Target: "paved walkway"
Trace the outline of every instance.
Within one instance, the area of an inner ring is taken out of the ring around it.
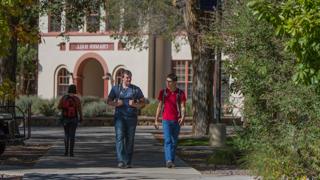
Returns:
[[[250,177],[242,176],[230,176],[222,177],[202,176],[200,172],[189,166],[178,158],[176,161],[177,168],[173,169],[165,168],[162,146],[155,140],[151,132],[156,130],[144,127],[139,127],[136,134],[135,147],[135,152],[133,162],[133,168],[127,169],[121,169],[117,168],[117,162],[115,157],[114,136],[114,131],[113,127],[80,127],[77,132],[77,140],[75,150],[75,157],[67,157],[63,156],[64,149],[63,140],[63,133],[62,128],[38,128],[33,131],[33,138],[29,140],[31,142],[42,143],[52,143],[53,146],[46,155],[42,157],[32,169],[21,169],[18,167],[1,167],[0,174],[24,175],[24,179],[30,180],[51,179],[59,180],[66,179],[74,180],[79,179],[97,180],[102,179],[129,179],[133,180],[140,179],[216,179],[222,180],[229,179],[250,179]]]

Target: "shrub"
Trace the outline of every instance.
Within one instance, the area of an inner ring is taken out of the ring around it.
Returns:
[[[227,66],[229,72],[235,80],[232,85],[234,92],[241,92],[244,96],[244,117],[246,124],[245,128],[238,132],[238,139],[235,141],[238,148],[247,152],[243,159],[248,167],[264,179],[304,179],[309,176],[312,179],[320,179],[320,131],[319,127],[320,115],[320,104],[319,87],[306,86],[295,84],[292,79],[292,75],[296,73],[292,57],[284,51],[283,40],[273,34],[274,28],[264,21],[259,21],[246,6],[246,1],[243,3],[233,3],[234,7],[225,8],[231,11],[228,24],[230,25],[229,30],[226,34],[230,34],[232,42],[224,49],[228,50],[227,55],[233,58]]]
[[[86,103],[83,107],[83,116],[86,117],[94,117],[101,116],[106,114],[106,103],[102,101],[98,102],[94,102]]]
[[[16,104],[20,109],[21,107],[22,111],[26,112],[29,104],[31,104],[31,113],[34,114],[40,114],[40,107],[42,106],[43,102],[42,102],[43,100],[37,96],[19,96],[17,100],[16,99]]]
[[[225,147],[227,148],[223,148],[215,149],[214,153],[208,157],[207,162],[208,164],[223,165],[233,165],[237,163],[237,157],[233,149],[229,147]]]
[[[95,102],[99,102],[103,100],[98,97],[94,96],[84,96],[79,99],[81,99],[81,103],[83,106],[90,103]]]
[[[147,116],[155,116],[158,104],[158,101],[154,99],[150,99],[148,104],[143,108],[142,107],[140,115]]]
[[[46,99],[41,101],[41,105],[39,106],[39,110],[40,114],[47,116],[54,116],[58,115],[57,103],[56,99],[52,99],[48,100]]]

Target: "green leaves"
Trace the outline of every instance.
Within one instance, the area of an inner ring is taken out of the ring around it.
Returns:
[[[243,111],[246,127],[239,134],[237,145],[242,149],[246,150],[247,154],[245,159],[246,165],[258,175],[266,179],[301,179],[307,177],[319,178],[320,170],[320,149],[318,145],[320,140],[319,126],[320,114],[320,95],[316,88],[319,84],[320,75],[319,50],[319,31],[315,31],[316,23],[312,9],[314,1],[308,0],[285,1],[271,0],[242,0],[244,4],[249,1],[248,6],[230,2],[226,8],[224,32],[227,36],[225,52],[231,60],[225,65],[234,79],[233,86],[237,92],[241,92],[244,96]],[[300,3],[305,3],[306,7],[301,10]]]
[[[257,15],[259,19],[264,19],[274,26],[276,35],[286,38],[285,46],[286,50],[294,54],[298,64],[303,64],[303,68],[298,66],[298,71],[294,78],[297,83],[309,84],[313,84],[320,87],[319,81],[317,73],[320,69],[320,32],[319,34],[320,26],[320,1],[304,0],[286,0],[278,1],[255,0],[248,2],[248,6],[253,9],[254,15]],[[310,68],[310,71],[309,71],[305,68]]]

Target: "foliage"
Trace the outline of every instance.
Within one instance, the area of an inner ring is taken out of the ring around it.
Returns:
[[[88,103],[83,106],[83,116],[86,117],[96,117],[104,115],[106,111],[106,103],[102,101],[98,101],[100,102],[92,102]]]
[[[276,32],[277,35],[287,37],[285,41],[285,48],[294,54],[296,59],[296,72],[294,76],[295,81],[304,84],[313,84],[319,86],[320,74],[320,31],[319,33],[320,25],[320,13],[319,9],[320,5],[320,1],[306,0],[283,0],[279,1],[274,0],[270,1],[264,0],[253,0],[248,5],[254,10],[254,14],[259,16],[259,19],[263,19],[266,20],[275,27],[273,31]]]
[[[233,165],[237,164],[237,158],[238,158],[235,152],[232,148],[228,147],[224,148],[221,148],[215,149],[214,153],[208,157],[207,162],[208,164],[223,165]]]
[[[17,1],[9,0],[5,0],[0,2],[0,45],[1,43],[0,50],[0,56],[4,56],[8,54],[10,44],[10,40],[14,37],[18,39],[21,44],[32,43],[37,43],[39,38],[38,33],[37,19],[39,11],[37,1],[33,0],[21,0]]]
[[[18,47],[18,52],[17,77],[17,84],[18,94],[28,94],[33,92],[32,87],[31,80],[35,80],[36,79],[37,67],[37,49],[29,44],[26,44],[28,45]]]
[[[40,115],[40,114],[48,116],[57,115],[58,110],[56,109],[58,101],[57,99],[50,99],[52,100],[43,99],[37,96],[31,96],[21,95],[23,96],[19,96],[16,100],[16,104],[20,109],[21,107],[22,111],[27,112],[27,109],[30,104],[31,106],[31,114],[36,115]]]
[[[39,113],[45,116],[54,116],[58,115],[58,111],[59,112],[57,108],[56,109],[58,101],[55,99],[51,99],[49,100],[45,99],[41,101],[41,105],[39,107]]]
[[[148,42],[145,35],[155,35],[164,37],[170,40],[174,40],[175,36],[175,33],[180,31],[184,29],[182,15],[181,11],[176,8],[172,6],[172,0],[134,0],[128,1],[120,0],[109,0],[107,8],[108,14],[110,18],[110,28],[120,32],[125,32],[125,36],[122,34],[114,34],[114,37],[126,42],[126,46],[128,49],[133,48],[143,49],[148,47]],[[123,9],[120,12],[119,9]]]
[[[226,8],[228,10],[225,14],[224,33],[226,36],[225,50],[230,59],[227,65],[228,72],[235,78],[232,88],[235,92],[241,92],[244,97],[244,116],[246,123],[246,127],[239,132],[236,144],[240,149],[246,152],[244,159],[245,165],[261,176],[266,179],[300,179],[304,177],[310,177],[319,178],[320,170],[320,147],[318,146],[320,137],[319,121],[320,97],[314,86],[297,85],[291,78],[295,72],[293,58],[285,50],[287,39],[278,37],[273,33],[276,29],[267,22],[254,16],[253,13],[246,5],[249,0],[244,0],[237,2],[228,2]]]
[[[84,96],[80,98],[81,100],[81,104],[84,105],[89,104],[87,103],[98,102],[100,101],[100,98],[95,96]]]
[[[10,80],[6,79],[0,84],[0,101],[10,101],[14,100],[15,96],[14,91],[15,87],[13,83]]]
[[[146,116],[155,116],[158,105],[158,101],[154,99],[151,99],[148,105],[147,103],[144,108],[141,109],[141,115]]]

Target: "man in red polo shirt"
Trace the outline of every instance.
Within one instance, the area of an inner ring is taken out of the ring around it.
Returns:
[[[180,130],[180,126],[182,126],[184,122],[185,116],[185,104],[186,100],[185,93],[177,87],[177,76],[172,73],[167,75],[166,82],[167,88],[160,91],[158,98],[159,102],[157,109],[155,121],[155,128],[158,129],[159,127],[158,121],[160,113],[162,113],[162,121],[164,141],[164,148],[166,164],[166,167],[171,168],[175,167],[174,161],[175,159],[175,154],[177,146],[178,138]]]

